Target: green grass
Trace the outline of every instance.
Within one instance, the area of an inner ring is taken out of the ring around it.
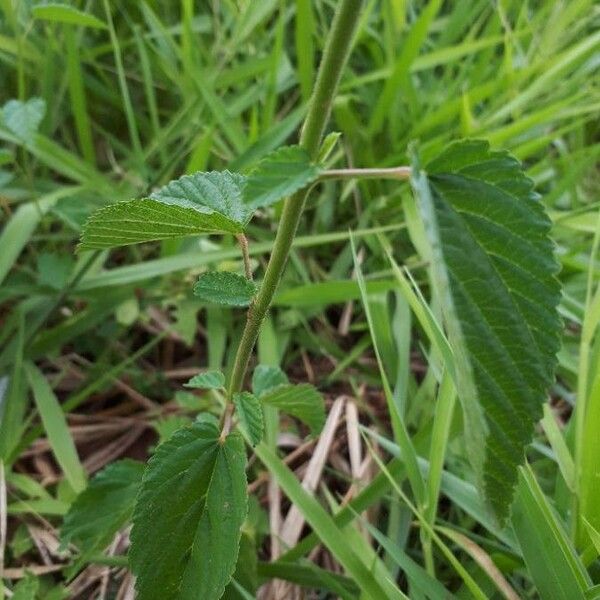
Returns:
[[[461,418],[450,377],[454,360],[440,324],[440,306],[431,291],[427,241],[407,184],[392,181],[326,182],[313,191],[280,289],[258,344],[260,362],[281,365],[295,383],[310,377],[330,401],[344,393],[359,406],[362,459],[374,454],[348,505],[341,501],[353,479],[345,426],[337,429],[338,446],[313,495],[304,491],[288,467],[302,474],[305,454],[285,466],[290,447],[275,448],[278,433],[303,433],[271,408],[266,415],[266,437],[247,473],[259,500],[246,526],[258,549],[260,582],[276,576],[335,595],[357,598],[358,587],[374,597],[440,598],[442,587],[451,597],[522,598],[594,598],[599,584],[600,487],[598,482],[600,410],[599,173],[599,11],[594,1],[398,2],[366,2],[353,51],[336,100],[330,130],[342,133],[328,160],[330,167],[389,167],[408,163],[409,144],[417,140],[424,162],[458,137],[484,137],[522,159],[554,222],[553,236],[561,264],[563,340],[552,398],[522,471],[511,526],[501,531],[480,502],[463,443]],[[25,565],[44,564],[26,524],[39,523],[56,538],[65,512],[90,474],[123,456],[146,459],[165,420],[190,420],[199,409],[218,410],[219,394],[187,395],[182,385],[194,368],[231,369],[244,311],[209,307],[191,295],[192,284],[204,271],[240,265],[238,248],[219,236],[166,241],[79,256],[74,253],[83,221],[98,207],[145,195],[172,179],[197,170],[250,169],[263,156],[283,144],[296,142],[335,2],[133,2],[95,0],[77,5],[103,22],[96,27],[33,18],[25,2],[0,2],[0,77],[3,101],[43,97],[47,110],[37,134],[25,141],[0,124],[0,295],[1,443],[8,519],[3,596],[8,597]],[[273,558],[269,541],[277,496],[260,477],[269,470],[308,523],[305,537]],[[249,226],[251,261],[262,270],[270,253],[278,206]],[[71,597],[70,569],[78,557],[72,553],[53,573],[40,576],[39,598]],[[116,568],[109,577],[115,590],[128,583]],[[304,559],[319,545],[329,548],[318,552],[314,571]],[[331,572],[332,564],[340,565],[344,578]]]

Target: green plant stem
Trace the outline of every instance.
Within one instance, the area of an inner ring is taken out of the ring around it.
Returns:
[[[327,170],[321,173],[319,177],[320,180],[343,179],[378,179],[409,180],[411,175],[411,167],[404,166],[388,168],[345,169]]]
[[[316,157],[330,114],[337,87],[351,47],[355,29],[359,19],[362,0],[344,0],[339,3],[327,41],[305,122],[300,137],[300,145],[305,148],[311,157]],[[251,354],[257,339],[261,325],[269,308],[285,267],[293,240],[306,202],[307,190],[302,190],[286,200],[277,232],[271,256],[266,269],[263,282],[249,310],[245,327],[237,352],[228,387],[228,395],[229,401],[235,392],[241,391]]]
[[[249,245],[247,237],[243,233],[239,233],[236,237],[240,247],[242,253],[245,272],[246,278],[251,281],[253,280],[251,263],[250,259],[249,250]]]

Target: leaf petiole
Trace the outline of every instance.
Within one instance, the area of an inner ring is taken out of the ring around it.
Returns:
[[[249,245],[248,240],[244,233],[240,233],[235,236],[240,246],[242,253],[246,278],[250,281],[254,280],[253,279],[252,270],[250,259],[249,250]]]
[[[404,166],[389,168],[366,168],[362,169],[358,168],[328,170],[321,172],[319,176],[319,180],[344,179],[380,179],[409,180],[412,171],[410,166]]]

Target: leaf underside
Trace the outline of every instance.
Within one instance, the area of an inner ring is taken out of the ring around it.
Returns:
[[[229,306],[235,306],[239,307],[248,306],[256,293],[257,289],[256,285],[245,277],[235,273],[227,272],[207,272],[200,276],[193,289],[194,295],[208,302]]]
[[[325,412],[323,399],[321,395],[315,387],[309,384],[301,384],[299,385],[287,384],[285,385],[280,385],[261,395],[260,399],[263,403],[276,407],[306,423],[309,427],[312,435],[317,435],[322,430],[325,420]]]
[[[422,172],[414,165],[412,184],[418,198],[432,252],[434,279],[442,300],[449,336],[457,357],[458,385],[466,420],[468,451],[479,477],[484,496],[499,521],[503,523],[508,515],[518,477],[517,466],[523,463],[525,447],[531,442],[535,423],[540,419],[547,392],[553,380],[561,326],[557,311],[561,288],[555,276],[558,269],[549,237],[551,223],[533,189],[533,182],[525,176],[519,162],[508,153],[491,151],[487,142],[474,140],[452,144]]]
[[[264,429],[264,420],[261,402],[252,394],[248,392],[235,393],[233,399],[240,422],[246,430],[254,447],[257,444],[262,440]]]
[[[266,156],[248,178],[243,191],[243,196],[246,206],[255,209],[269,206],[307,186],[317,179],[321,171],[320,167],[312,163],[310,157],[306,151],[299,146],[287,146],[279,149]]]
[[[93,213],[84,226],[79,250],[102,249],[125,245],[211,233],[242,233],[252,213],[242,202],[242,191],[245,181],[245,176],[224,171],[220,172],[197,173],[175,180],[145,199],[124,201],[103,208]]]
[[[126,459],[111,464],[97,474],[89,483],[87,488],[78,496],[65,517],[61,533],[63,546],[74,541],[83,553],[102,550],[111,540],[117,531],[126,524],[131,515],[144,470],[144,463]]]
[[[136,586],[140,600],[219,600],[236,566],[241,528],[247,512],[247,482],[245,473],[246,457],[243,439],[239,433],[232,433],[221,443],[219,429],[213,421],[203,420],[178,431],[166,442],[161,444],[148,464],[134,513],[130,555],[132,569],[137,577]]]

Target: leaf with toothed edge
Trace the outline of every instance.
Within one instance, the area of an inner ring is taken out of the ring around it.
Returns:
[[[541,416],[543,403],[554,376],[561,327],[557,309],[561,289],[555,276],[558,269],[549,235],[551,223],[519,162],[507,152],[490,151],[488,142],[474,140],[453,143],[422,171],[416,158],[413,163],[412,185],[418,201],[432,253],[434,282],[440,297],[451,344],[457,360],[457,386],[465,415],[468,453],[475,467],[485,499],[500,523],[506,522],[518,477],[517,466],[523,463],[525,448],[531,441],[535,424]]]
[[[247,511],[246,455],[243,439],[236,431],[221,441],[219,427],[211,420],[203,419],[175,433],[159,447],[146,468],[134,511],[131,538],[130,561],[132,570],[137,577],[136,586],[139,600],[219,600],[236,567],[241,530]]]
[[[243,232],[253,212],[242,203],[242,190],[246,178],[240,174],[224,172],[200,172],[193,175],[187,175],[173,181],[144,199],[124,201],[103,208],[93,213],[83,227],[79,250],[103,249],[118,246],[211,233],[221,233],[237,234]]]
[[[269,206],[311,184],[318,178],[322,168],[312,162],[307,152],[301,146],[284,146],[266,156],[249,176],[244,187],[243,194],[245,205],[253,209]]]
[[[244,427],[250,437],[251,443],[254,446],[262,440],[264,429],[264,417],[261,403],[254,395],[248,392],[235,393],[233,399],[240,422]]]
[[[194,295],[205,301],[228,306],[234,306],[241,307],[249,305],[257,291],[257,285],[243,276],[230,272],[207,272],[200,276],[193,289]]]
[[[260,397],[275,387],[289,383],[287,376],[281,368],[269,365],[259,364],[254,370],[252,380],[252,392],[258,397]]]
[[[225,171],[200,172],[190,175],[185,175],[176,180],[172,181],[157,191],[151,194],[150,198],[165,204],[191,208],[207,214],[216,213],[222,215],[243,227],[247,224],[251,217],[252,211],[243,201],[243,190],[246,184],[246,177],[242,175],[225,170]]]
[[[225,383],[225,376],[220,370],[209,370],[198,374],[191,378],[188,382],[184,384],[184,387],[202,389],[220,389],[224,387]]]
[[[312,435],[318,435],[322,429],[325,421],[325,411],[323,398],[316,388],[309,384],[301,384],[297,385],[289,384],[276,386],[260,396],[260,400],[265,404],[276,407],[288,414],[294,416],[308,425]]]

